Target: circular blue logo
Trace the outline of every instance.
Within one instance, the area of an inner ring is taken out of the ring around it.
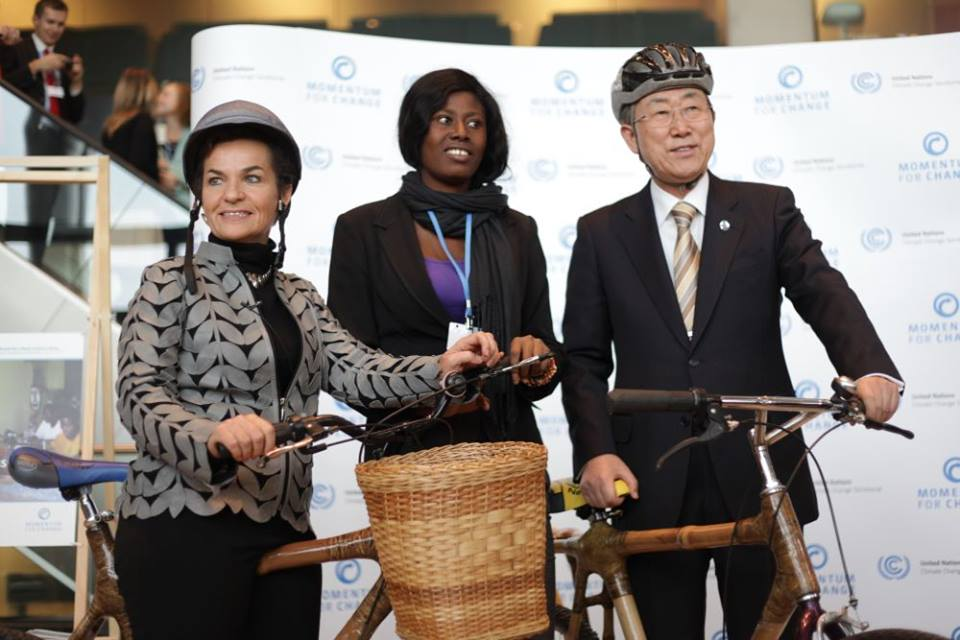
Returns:
[[[799,398],[820,398],[820,389],[818,384],[812,380],[802,380],[795,386],[795,396]]]
[[[567,249],[572,249],[572,248],[577,236],[577,229],[575,225],[569,225],[562,228],[559,233],[559,239],[562,246]]]
[[[722,629],[715,632],[711,635],[711,640],[728,640],[728,636],[725,630]]]
[[[338,580],[343,584],[354,584],[361,576],[362,572],[360,563],[355,559],[342,561],[337,563],[335,567],[335,574]]]
[[[863,93],[873,93],[878,92],[881,86],[882,78],[879,73],[867,71],[853,74],[851,77],[851,85],[856,92]]]
[[[933,156],[939,156],[945,153],[949,147],[949,141],[946,135],[941,132],[934,132],[927,133],[923,140],[923,148],[926,153]]]
[[[885,228],[876,227],[864,230],[861,235],[861,244],[867,251],[874,252],[880,252],[884,251],[890,247],[892,243],[892,235],[889,229]]]
[[[331,67],[332,71],[337,78],[345,81],[353,78],[357,70],[356,65],[350,57],[341,55],[334,58]]]
[[[807,545],[807,552],[814,570],[820,570],[827,564],[828,558],[827,550],[822,545],[816,544]]]
[[[332,163],[333,158],[331,150],[325,147],[313,145],[304,147],[301,152],[302,154],[303,163],[308,169],[319,170],[327,169]]]
[[[960,627],[956,627],[953,631],[950,636],[951,640],[960,640]]]
[[[313,495],[311,499],[311,507],[315,509],[319,509],[323,510],[328,509],[334,504],[336,493],[332,485],[321,483],[317,483],[313,485]]]
[[[955,294],[948,292],[943,292],[936,296],[933,303],[933,307],[936,314],[945,318],[950,318],[957,314],[960,309],[960,301]]]
[[[571,93],[577,90],[579,83],[578,77],[573,71],[567,70],[561,70],[554,76],[554,84],[558,90],[564,93]]]
[[[786,89],[792,89],[796,88],[802,83],[803,77],[803,73],[799,67],[792,65],[788,65],[780,69],[778,76],[779,83]]]
[[[537,159],[529,162],[528,167],[529,174],[534,180],[543,182],[552,180],[556,178],[559,172],[558,164],[554,161],[549,159]]]
[[[792,317],[787,314],[782,314],[780,317],[780,324],[781,336],[785,336],[791,332],[792,326]]]
[[[946,460],[943,467],[943,473],[947,480],[954,483],[960,483],[960,457],[951,457]]]
[[[910,568],[910,564],[909,560],[906,556],[898,555],[881,556],[878,561],[878,572],[884,578],[890,580],[902,580],[909,574]]]
[[[754,159],[754,171],[759,178],[766,179],[773,179],[778,177],[782,174],[784,166],[781,158],[774,156],[765,156]]]
[[[205,80],[205,68],[201,66],[193,69],[191,75],[191,91],[195,92],[201,89]]]
[[[43,507],[38,511],[37,515],[40,520],[45,521],[49,519],[51,515],[51,512],[49,508]]]

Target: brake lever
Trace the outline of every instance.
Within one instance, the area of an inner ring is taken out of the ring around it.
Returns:
[[[728,422],[727,418],[721,415],[719,406],[715,404],[711,403],[706,412],[706,426],[703,432],[699,435],[686,438],[673,446],[658,458],[655,469],[659,471],[668,459],[677,453],[693,445],[712,441],[738,425],[733,425],[728,430]]]

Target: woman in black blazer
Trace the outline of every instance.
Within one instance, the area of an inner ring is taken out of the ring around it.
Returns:
[[[499,345],[509,346],[509,362],[561,349],[553,333],[544,256],[533,219],[509,208],[505,196],[493,181],[506,170],[508,149],[505,129],[497,102],[475,77],[458,69],[443,69],[426,74],[411,86],[402,102],[398,125],[401,154],[415,170],[405,175],[400,192],[386,199],[364,205],[340,216],[335,227],[329,278],[329,305],[345,328],[366,344],[395,355],[443,353],[449,338],[462,331],[451,323],[467,324],[493,333]],[[456,414],[445,418],[451,428],[434,427],[386,450],[393,453],[458,442],[517,440],[541,442],[531,404],[551,394],[559,381],[557,362],[549,360],[486,384],[478,401],[458,407]],[[364,410],[372,422],[384,413]],[[469,270],[463,260],[469,252]]]
[[[131,67],[124,70],[116,86],[113,98],[113,111],[105,121],[101,137],[103,145],[109,150],[118,155],[155,181],[159,180],[158,159],[158,150],[153,120],[150,113],[157,91],[157,85],[151,73],[145,69]]]

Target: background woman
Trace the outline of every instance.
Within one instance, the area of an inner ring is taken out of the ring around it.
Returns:
[[[182,164],[183,150],[190,131],[190,88],[186,83],[168,81],[163,84],[156,98],[153,115],[157,122],[158,140],[160,153],[158,161],[159,175],[159,182],[164,189],[188,208],[191,203],[191,194],[183,174]]]
[[[475,77],[459,69],[444,69],[425,74],[412,85],[402,101],[398,124],[400,149],[405,161],[415,170],[404,176],[400,191],[389,198],[362,206],[340,216],[335,227],[329,278],[329,304],[347,329],[367,344],[395,354],[442,353],[451,338],[463,331],[452,323],[465,324],[493,333],[500,345],[509,345],[510,362],[560,349],[553,332],[544,257],[533,219],[509,208],[506,197],[494,182],[506,169],[509,143],[497,102]],[[487,385],[483,391],[488,403],[480,400],[449,419],[453,442],[515,440],[541,442],[531,404],[551,393],[558,382],[556,363],[548,362]],[[407,449],[451,443],[451,432],[438,427],[403,446]]]
[[[115,558],[120,586],[137,640],[156,638],[318,638],[321,567],[309,567],[256,577],[258,557],[276,546],[310,538],[311,458],[297,450],[258,465],[255,460],[275,446],[272,422],[290,414],[315,414],[320,389],[360,406],[392,407],[432,390],[445,372],[496,361],[500,355],[489,333],[469,336],[440,357],[416,356],[397,358],[364,346],[341,327],[311,283],[281,271],[285,246],[283,227],[301,174],[299,147],[275,114],[254,103],[235,101],[215,107],[199,121],[184,151],[184,172],[198,198],[192,210],[186,257],[167,259],[147,268],[124,321],[119,346],[118,407],[122,421],[135,440],[137,451],[121,499]],[[193,225],[201,211],[213,234],[193,252]],[[279,225],[279,247],[268,238],[274,223]],[[218,459],[218,443],[227,447],[233,459]]]
[[[157,180],[159,176],[157,161],[157,146],[153,120],[149,113],[157,92],[157,83],[147,69],[129,67],[123,71],[116,86],[113,97],[113,111],[105,121],[102,133],[102,142],[107,149],[115,153],[152,179]]]

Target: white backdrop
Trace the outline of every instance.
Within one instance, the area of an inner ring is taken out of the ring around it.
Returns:
[[[875,626],[914,626],[960,638],[960,523],[960,380],[955,369],[960,350],[960,118],[960,33],[900,39],[705,49],[716,78],[717,146],[710,168],[720,177],[790,185],[831,262],[843,271],[858,292],[908,385],[895,422],[918,431],[916,441],[846,427],[817,447],[837,513],[862,614]],[[455,66],[472,72],[494,92],[505,115],[511,142],[510,169],[500,182],[514,207],[537,218],[548,267],[557,335],[564,305],[565,276],[578,216],[642,188],[647,174],[622,143],[609,106],[609,87],[618,66],[634,51],[623,49],[532,48],[433,43],[280,27],[233,26],[207,30],[193,39],[193,120],[220,102],[241,97],[263,103],[282,117],[302,147],[305,170],[288,225],[287,270],[310,278],[325,292],[333,225],[338,214],[395,192],[406,169],[396,145],[396,117],[403,93],[418,76],[435,68]],[[357,450],[343,448],[316,457],[313,523],[319,537],[356,529],[367,523],[362,498],[352,476]],[[799,396],[828,395],[833,371],[813,332],[786,302],[781,320],[785,346]],[[378,573],[371,563],[349,561],[325,570],[323,638],[330,637],[366,592]],[[806,529],[813,558],[824,589],[826,607],[838,608],[846,593],[837,546],[830,531],[822,483],[818,483],[824,517]],[[572,475],[570,449],[558,393],[537,413],[554,477]],[[720,617],[712,592],[706,637],[719,638]],[[808,440],[825,431],[826,424],[809,426]],[[377,637],[393,637],[390,623]]]

